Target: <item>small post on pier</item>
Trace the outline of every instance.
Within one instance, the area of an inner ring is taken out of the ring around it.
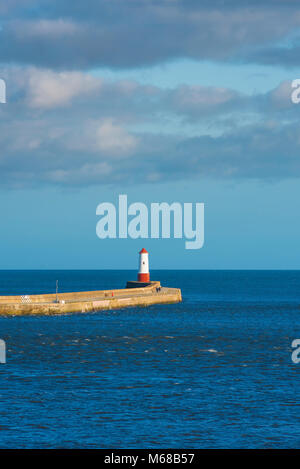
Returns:
[[[58,280],[56,280],[56,303],[58,303]]]

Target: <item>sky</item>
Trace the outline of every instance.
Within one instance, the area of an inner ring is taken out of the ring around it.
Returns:
[[[1,269],[137,269],[138,250],[144,247],[150,252],[150,268],[160,269],[300,269],[299,238],[300,106],[291,101],[292,81],[300,77],[300,11],[296,0],[236,1],[204,0],[36,0],[9,0],[0,4],[0,76],[7,86],[7,103],[0,105],[0,153]],[[96,236],[97,206],[103,202],[118,204],[118,194],[128,194],[128,203],[141,202],[149,205],[156,202],[205,203],[205,243],[200,250],[186,250],[184,239],[100,239]]]

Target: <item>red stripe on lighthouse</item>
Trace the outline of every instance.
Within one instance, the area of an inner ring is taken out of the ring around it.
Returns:
[[[141,282],[150,282],[150,274],[148,273],[138,273],[138,281]]]

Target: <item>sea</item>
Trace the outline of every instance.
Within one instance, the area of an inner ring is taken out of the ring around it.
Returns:
[[[300,271],[227,271],[163,270],[151,272],[152,279],[161,281],[162,285],[182,288],[183,303],[96,312],[46,316],[0,317],[0,338],[5,341],[7,350],[6,363],[0,364],[0,448],[56,448],[148,449],[255,448],[300,448],[300,402],[299,385],[300,365],[292,361],[292,342],[300,337]],[[136,271],[62,271],[10,271],[0,271],[0,294],[27,294],[55,292],[57,279],[59,292],[123,288],[128,280],[136,280]]]

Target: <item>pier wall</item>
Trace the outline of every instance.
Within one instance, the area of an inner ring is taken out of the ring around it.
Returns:
[[[168,304],[182,302],[181,289],[163,288],[159,292],[155,289],[160,286],[160,282],[152,282],[147,287],[116,290],[108,290],[84,292],[63,293],[58,295],[58,302],[56,302],[56,294],[42,295],[31,295],[25,298],[26,303],[23,296],[12,296],[0,297],[0,315],[30,315],[39,314],[43,315],[60,314],[66,314],[74,312],[79,312],[84,313],[96,311],[138,306],[147,306],[155,304]]]

